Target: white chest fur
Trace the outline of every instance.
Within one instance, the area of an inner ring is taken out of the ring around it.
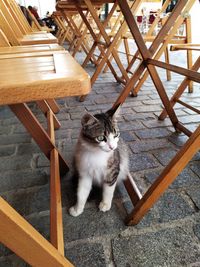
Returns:
[[[79,147],[79,152],[76,156],[76,163],[79,171],[79,175],[83,177],[87,177],[93,180],[93,182],[98,184],[102,184],[102,183],[107,171],[107,166],[109,157],[112,155],[113,151],[107,152],[100,150],[102,149],[96,148],[87,148],[83,145],[81,150],[81,147]]]

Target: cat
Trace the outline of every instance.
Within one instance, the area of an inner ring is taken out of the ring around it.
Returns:
[[[75,165],[79,176],[77,194],[77,203],[69,209],[69,214],[75,217],[78,216],[82,213],[93,184],[97,184],[103,187],[102,200],[99,205],[99,210],[105,212],[110,210],[114,192],[117,182],[126,178],[129,171],[128,149],[121,139],[116,118],[119,112],[120,104],[104,113],[96,114],[94,116],[88,113],[81,118],[82,127],[75,150]]]

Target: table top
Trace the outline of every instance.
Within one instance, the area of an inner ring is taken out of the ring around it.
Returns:
[[[56,5],[56,9],[58,10],[62,9],[66,9],[70,11],[76,10],[76,5],[78,4],[79,8],[80,6],[82,10],[86,10],[88,9],[86,4],[84,0],[77,1],[75,0],[59,0],[61,1],[57,1]],[[93,6],[99,7],[106,3],[115,3],[115,1],[113,0],[90,0]]]
[[[20,54],[2,55],[0,57],[0,105],[4,105],[34,101],[46,99],[60,98],[70,96],[79,96],[88,94],[91,88],[89,75],[86,72],[67,51],[49,51],[45,52]]]

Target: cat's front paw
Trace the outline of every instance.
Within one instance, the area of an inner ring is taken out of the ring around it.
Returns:
[[[72,206],[69,210],[69,214],[74,217],[76,217],[80,215],[83,211],[82,209],[78,209],[77,206]]]
[[[110,210],[111,206],[111,204],[110,203],[106,203],[102,201],[103,202],[100,202],[99,206],[99,210],[105,212],[109,210]]]

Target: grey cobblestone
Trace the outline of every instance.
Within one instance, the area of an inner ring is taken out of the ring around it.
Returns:
[[[31,139],[31,137],[27,134],[13,134],[11,135],[1,135],[0,140],[0,146],[3,145],[17,144],[26,143],[30,143]]]
[[[14,145],[8,145],[4,146],[0,146],[0,157],[9,156],[14,154],[16,150],[16,146]]]
[[[5,134],[10,134],[12,130],[13,127],[11,126],[1,126],[0,131],[0,135],[5,135],[3,134],[7,135]]]
[[[134,172],[143,170],[148,169],[155,168],[159,166],[159,164],[156,160],[151,154],[147,153],[142,153],[138,154],[135,154],[131,155],[130,160],[130,171]]]
[[[4,192],[12,190],[17,190],[23,188],[30,188],[37,185],[41,185],[46,184],[49,178],[47,174],[44,169],[33,170],[29,169],[14,171],[9,170],[8,172],[0,172],[0,192]]]
[[[155,232],[132,236],[126,237],[117,238],[113,240],[113,250],[115,265],[118,267],[124,267],[128,266],[132,267],[141,266],[151,267],[176,266],[187,266],[191,263],[194,263],[200,261],[200,252],[197,243],[191,238],[191,233],[188,233],[187,229],[178,227],[170,230],[170,228],[163,230]],[[123,252],[126,251],[126,254]]]
[[[81,243],[65,250],[65,255],[66,253],[67,258],[73,262],[75,266],[83,267],[87,266],[88,267],[104,267],[108,266],[106,264],[104,252],[102,244],[94,243],[89,243],[91,244],[85,243]],[[95,262],[94,260],[95,258]]]
[[[140,139],[148,139],[152,138],[152,139],[154,138],[165,137],[170,135],[170,133],[167,129],[163,128],[156,128],[154,129],[150,129],[140,130],[136,130],[135,133]]]
[[[8,157],[10,156],[5,157],[1,157],[0,165],[0,169],[2,173],[4,171],[15,170],[23,170],[31,167],[31,162],[32,156],[30,155],[24,155],[20,156],[16,156]]]
[[[145,152],[151,150],[155,150],[155,149],[171,147],[172,145],[165,139],[159,139],[159,141],[156,139],[152,139],[150,140],[142,140],[136,141],[131,144],[130,145],[131,150],[135,153]]]

